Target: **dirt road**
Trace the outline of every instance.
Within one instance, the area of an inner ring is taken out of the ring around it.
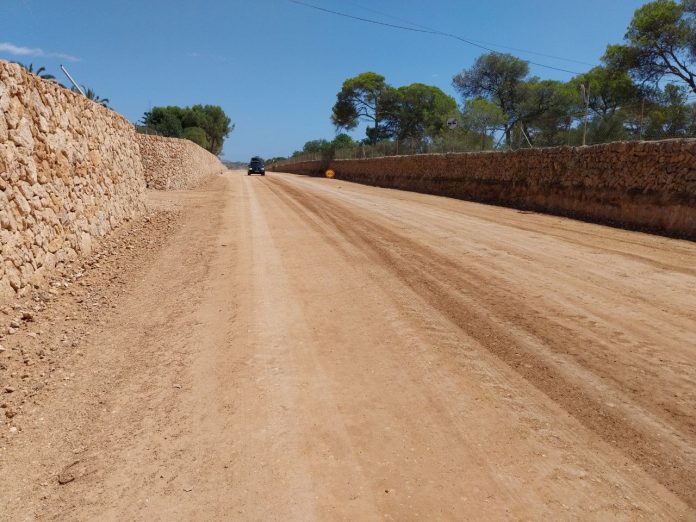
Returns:
[[[47,339],[65,324],[82,333],[79,352],[65,350],[46,372],[68,376],[26,395],[20,414],[0,425],[0,519],[12,520],[694,520],[696,512],[696,244],[519,211],[326,180],[276,174],[251,178],[235,171],[197,191],[152,194],[156,209],[178,209],[182,217],[143,254],[135,247],[132,262],[110,272],[122,278],[118,291],[98,278],[86,286],[103,294],[89,314],[71,310],[87,299],[66,293],[30,326]],[[22,333],[4,341],[10,354]],[[40,361],[30,371],[43,371]]]

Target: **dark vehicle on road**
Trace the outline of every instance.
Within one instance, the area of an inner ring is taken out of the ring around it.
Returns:
[[[256,174],[265,175],[265,167],[264,160],[259,157],[253,157],[249,164],[248,171],[248,175]]]

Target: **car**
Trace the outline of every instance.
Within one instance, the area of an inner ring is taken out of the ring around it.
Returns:
[[[265,167],[264,160],[260,157],[252,157],[252,158],[249,164],[248,171],[248,175],[251,175],[255,173],[265,176]]]

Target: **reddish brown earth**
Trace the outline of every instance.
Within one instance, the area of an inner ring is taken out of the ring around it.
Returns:
[[[261,178],[228,173],[196,191],[152,193],[149,218],[120,229],[89,262],[68,269],[48,287],[1,309],[0,368],[0,520],[695,520],[696,504],[696,244],[531,213],[329,180],[276,174]]]

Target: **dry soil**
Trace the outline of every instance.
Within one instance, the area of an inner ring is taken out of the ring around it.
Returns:
[[[285,174],[251,177],[233,171],[194,191],[151,193],[150,217],[121,229],[87,262],[68,268],[47,287],[1,309],[0,370],[0,516],[4,520],[694,520],[696,512],[696,244],[554,217],[441,198]]]

